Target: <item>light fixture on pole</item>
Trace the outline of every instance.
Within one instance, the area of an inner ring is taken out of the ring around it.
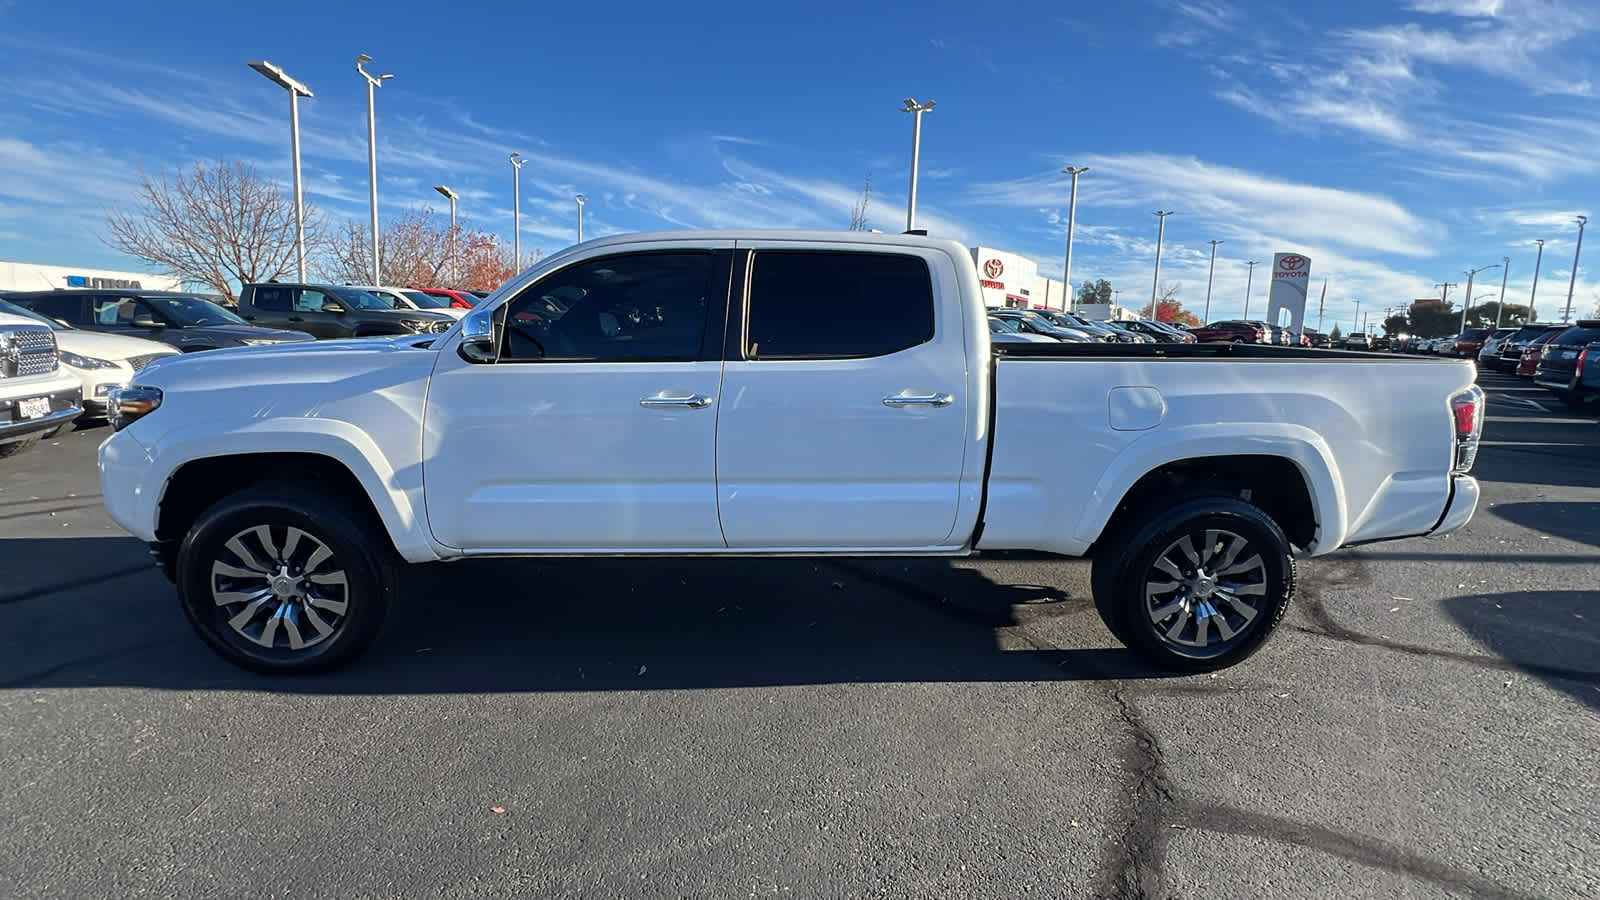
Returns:
[[[375,108],[374,104],[375,88],[381,86],[381,82],[395,76],[387,72],[375,77],[364,70],[364,64],[373,60],[369,55],[364,53],[357,55],[356,68],[367,83],[367,110],[369,137],[369,166],[372,257],[372,284],[381,285],[379,250],[379,226],[375,145]]]
[[[290,102],[290,128],[293,188],[296,216],[296,251],[299,281],[306,280],[305,266],[304,211],[301,173],[297,99],[301,96],[312,97],[312,92],[308,87],[287,75],[280,67],[264,60],[247,62],[249,66],[289,92]]]
[[[1566,306],[1562,319],[1563,323],[1569,322],[1576,275],[1579,263],[1584,227],[1587,221],[1587,216],[1579,214],[1576,218],[1579,227],[1569,287]]]
[[[1535,270],[1532,285],[1528,310],[1527,322],[1536,322],[1536,314],[1534,306],[1540,269],[1542,261],[1542,251],[1545,239],[1537,239],[1533,242],[1538,245]]]
[[[1203,324],[1209,322],[1209,307],[1211,298],[1214,270],[1216,251],[1216,246],[1224,241],[1214,239],[1208,242],[1211,246],[1211,253],[1210,264],[1208,270],[1208,275],[1207,290],[1204,315],[1202,321]]]
[[[1072,288],[1072,252],[1078,175],[1088,171],[1088,167],[1068,166],[1061,171],[1071,176],[1071,186],[1064,271],[1064,282],[1066,295],[1063,299],[1063,309],[1072,310],[1075,305],[1075,295]]]
[[[918,104],[913,98],[906,98],[901,111],[914,114],[914,125],[906,228],[908,232],[914,230],[920,148],[921,121],[923,113],[935,107],[936,101],[931,100],[924,104]]]
[[[520,168],[528,161],[519,153],[514,152],[508,157],[513,168],[513,211],[514,215],[513,244],[513,272],[521,272],[520,241],[520,211],[519,178]]]
[[[1164,221],[1167,216],[1171,215],[1173,211],[1157,210],[1152,213],[1158,217],[1158,239],[1156,247],[1155,262],[1149,316],[1152,320],[1157,318],[1155,309],[1159,279],[1159,272],[1162,246],[1164,235]]]
[[[1245,299],[1244,314],[1243,319],[1248,321],[1248,316],[1251,293],[1251,289],[1253,282],[1253,268],[1259,261],[1247,261],[1248,270],[1247,277],[1247,290]]]
[[[1507,256],[1503,258],[1503,267],[1502,283],[1497,304],[1497,312],[1495,324],[1495,329],[1498,330],[1501,326],[1504,304],[1504,298],[1506,283],[1509,271],[1509,266],[1510,258]]]
[[[583,238],[583,208],[586,198],[584,194],[579,193],[574,196],[577,207],[577,242],[582,244]]]
[[[433,188],[448,199],[450,203],[450,235],[451,257],[451,286],[455,287],[458,283],[457,256],[456,205],[458,195],[446,185],[437,185]]]
[[[1461,320],[1460,332],[1465,332],[1468,312],[1470,311],[1473,302],[1472,285],[1476,273],[1480,271],[1486,271],[1494,268],[1501,267],[1501,263],[1475,269],[1465,270],[1468,277],[1464,296],[1463,309]]]

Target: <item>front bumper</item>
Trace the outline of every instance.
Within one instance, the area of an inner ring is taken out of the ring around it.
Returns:
[[[1480,497],[1480,488],[1477,479],[1469,475],[1456,475],[1452,477],[1450,496],[1444,512],[1436,525],[1428,534],[1433,537],[1448,534],[1457,530],[1466,524],[1474,514]]]
[[[71,388],[62,388],[34,393],[25,393],[14,398],[0,399],[0,442],[7,442],[71,423],[83,414],[81,389],[75,385]],[[31,418],[24,418],[21,413],[24,400],[48,397],[49,413]]]
[[[126,430],[112,433],[100,446],[97,459],[102,498],[108,517],[117,525],[141,540],[152,543],[155,539],[157,505],[162,485],[147,483],[152,465],[150,452]]]

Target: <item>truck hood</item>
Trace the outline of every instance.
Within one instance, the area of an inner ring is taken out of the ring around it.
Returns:
[[[261,327],[250,325],[222,324],[191,325],[183,330],[203,331],[217,335],[240,339],[261,340],[272,340],[288,342],[307,342],[315,340],[309,333],[299,331]]]

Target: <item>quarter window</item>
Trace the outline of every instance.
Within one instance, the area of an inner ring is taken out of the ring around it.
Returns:
[[[745,350],[749,359],[815,359],[876,357],[895,353],[931,340],[934,334],[934,301],[930,269],[920,257],[897,253],[775,250],[755,252],[752,267]]]
[[[671,250],[640,252],[592,259],[557,271],[528,287],[505,306],[503,361],[593,361],[634,362],[693,361],[701,357],[711,299],[717,292],[713,284],[714,258],[711,250]],[[725,278],[720,295],[726,294]]]
[[[254,289],[251,299],[252,304],[257,310],[272,312],[290,312],[290,289],[283,287],[273,287],[259,286]]]

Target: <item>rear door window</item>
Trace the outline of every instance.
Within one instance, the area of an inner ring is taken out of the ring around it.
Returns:
[[[1574,327],[1559,335],[1551,342],[1564,346],[1586,346],[1590,343],[1600,341],[1600,328]]]
[[[932,340],[935,328],[935,306],[930,269],[920,257],[899,253],[844,251],[760,250],[753,256],[744,353],[750,359],[816,359],[877,357],[899,352]]]
[[[288,287],[270,286],[258,286],[253,292],[251,303],[257,310],[272,312],[288,312],[291,307],[291,291]]]

